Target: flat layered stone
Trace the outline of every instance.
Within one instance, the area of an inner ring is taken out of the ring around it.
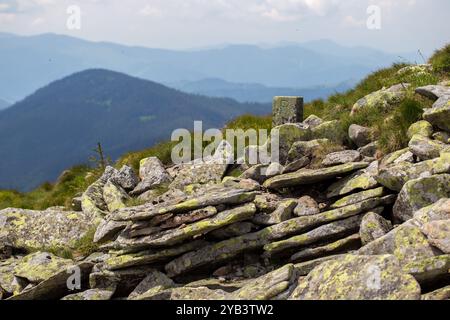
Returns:
[[[307,275],[318,266],[327,261],[333,260],[343,256],[345,255],[330,255],[332,256],[327,256],[310,260],[304,262],[298,263],[294,265],[297,275],[301,276],[305,276]]]
[[[292,294],[290,299],[297,300],[419,300],[421,296],[421,290],[419,285],[412,276],[403,272],[396,258],[392,255],[370,256],[347,255],[323,263],[310,272],[306,278],[300,281],[299,285]]]
[[[450,219],[445,220],[435,221],[429,222],[422,226],[421,230],[427,237],[430,244],[438,248],[445,253],[450,254]]]
[[[449,300],[450,298],[450,285],[443,288],[438,289],[432,292],[427,293],[422,295],[421,300],[431,300],[438,301]]]
[[[322,162],[322,165],[327,166],[333,166],[347,163],[352,162],[356,162],[361,160],[361,156],[359,152],[355,150],[343,150],[345,151],[341,151],[328,154]]]
[[[261,248],[265,245],[276,240],[289,236],[305,232],[321,225],[360,214],[376,207],[393,203],[394,198],[389,196],[387,197],[370,199],[357,204],[311,216],[306,216],[292,219],[273,226],[268,227],[259,231],[209,245],[195,251],[189,252],[169,262],[165,267],[167,273],[170,277],[179,275],[198,268],[209,263],[217,263],[231,259],[245,252]]]
[[[264,257],[270,257],[294,249],[299,247],[303,247],[322,241],[335,239],[347,236],[359,230],[359,226],[362,218],[361,216],[355,216],[349,218],[324,225],[306,233],[296,236],[281,241],[273,242],[264,246]]]
[[[425,110],[424,115],[423,113],[423,118],[428,121],[435,126],[450,133],[450,93],[449,95],[440,97],[433,105],[432,108]]]
[[[85,291],[65,296],[60,300],[75,301],[99,301],[110,300],[112,297],[115,291],[109,290],[94,289],[90,289]]]
[[[297,201],[292,199],[285,201],[281,202],[278,206],[273,212],[269,214],[263,213],[255,215],[252,220],[255,224],[262,225],[271,225],[278,224],[291,218],[292,218],[292,214],[297,205]]]
[[[159,226],[160,228],[165,229],[169,229],[176,228],[182,225],[191,223],[211,217],[217,214],[218,210],[214,206],[211,206],[195,210],[188,213],[182,214],[177,214],[166,220],[161,224]]]
[[[127,299],[132,299],[137,297],[143,294],[156,287],[164,288],[166,289],[177,286],[173,280],[169,278],[163,273],[157,270],[149,270],[148,274],[130,294]]]
[[[411,152],[422,160],[429,160],[437,158],[441,155],[440,154],[445,152],[450,153],[450,145],[428,138],[419,134],[415,134],[411,139],[408,146]]]
[[[442,280],[446,281],[445,280],[450,277],[449,273],[450,267],[450,255],[439,255],[441,256],[432,257],[421,260],[419,260],[406,264],[403,268],[404,272],[410,274],[422,285],[426,285],[430,283],[435,283]]]
[[[307,216],[314,215],[320,213],[320,211],[318,203],[312,198],[308,196],[302,196],[298,201],[298,203],[294,210],[294,214],[299,217],[303,216]]]
[[[293,262],[306,261],[332,255],[338,253],[347,251],[355,249],[358,249],[361,245],[360,235],[357,233],[347,237],[325,245],[318,246],[311,248],[307,248],[291,256],[290,261]]]
[[[330,206],[330,209],[335,209],[343,207],[350,205],[369,199],[383,196],[385,193],[385,191],[383,187],[379,187],[379,188],[372,189],[352,194],[348,196],[342,198],[338,200]]]
[[[250,219],[256,212],[255,204],[251,203],[243,206],[224,211],[211,218],[199,221],[178,229],[172,229],[151,235],[138,238],[131,238],[119,237],[116,241],[116,247],[129,250],[137,250],[154,247],[165,247],[177,244],[198,235],[205,234],[213,230],[241,221]]]
[[[108,210],[107,205],[103,197],[103,189],[105,185],[111,177],[112,177],[119,172],[115,168],[108,166],[105,170],[101,177],[86,189],[86,191],[82,194],[81,201],[82,211],[87,215],[93,217],[102,217],[108,215]]]
[[[349,163],[337,166],[326,168],[314,170],[308,169],[303,169],[298,171],[294,173],[286,174],[275,177],[268,180],[264,183],[264,187],[271,189],[277,189],[287,187],[291,187],[301,185],[306,185],[323,181],[347,174],[353,171],[367,167],[369,163],[361,162],[355,163]]]
[[[223,300],[227,297],[227,293],[221,290],[212,290],[208,288],[204,287],[185,287],[173,288],[164,290],[160,287],[155,287],[147,292],[132,299],[135,300],[191,300],[195,301],[202,300]]]

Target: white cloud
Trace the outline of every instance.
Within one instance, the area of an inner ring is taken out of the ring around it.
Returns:
[[[139,14],[148,17],[161,17],[162,15],[162,10],[156,7],[149,5],[146,6],[139,10]]]

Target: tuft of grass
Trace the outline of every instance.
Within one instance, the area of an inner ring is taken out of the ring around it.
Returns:
[[[450,44],[445,45],[442,49],[436,51],[430,59],[429,63],[430,62],[436,72],[442,73],[446,73],[450,72]]]

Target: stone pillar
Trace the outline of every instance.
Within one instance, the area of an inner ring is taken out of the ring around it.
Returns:
[[[299,123],[303,121],[303,97],[294,97],[282,96],[274,97],[273,104],[273,109],[272,114],[274,127],[284,124],[289,123]]]

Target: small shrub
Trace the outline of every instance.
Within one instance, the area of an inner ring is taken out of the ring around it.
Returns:
[[[450,44],[447,44],[446,46],[441,49],[436,51],[430,59],[430,63],[432,64],[433,68],[436,72],[450,72]]]

